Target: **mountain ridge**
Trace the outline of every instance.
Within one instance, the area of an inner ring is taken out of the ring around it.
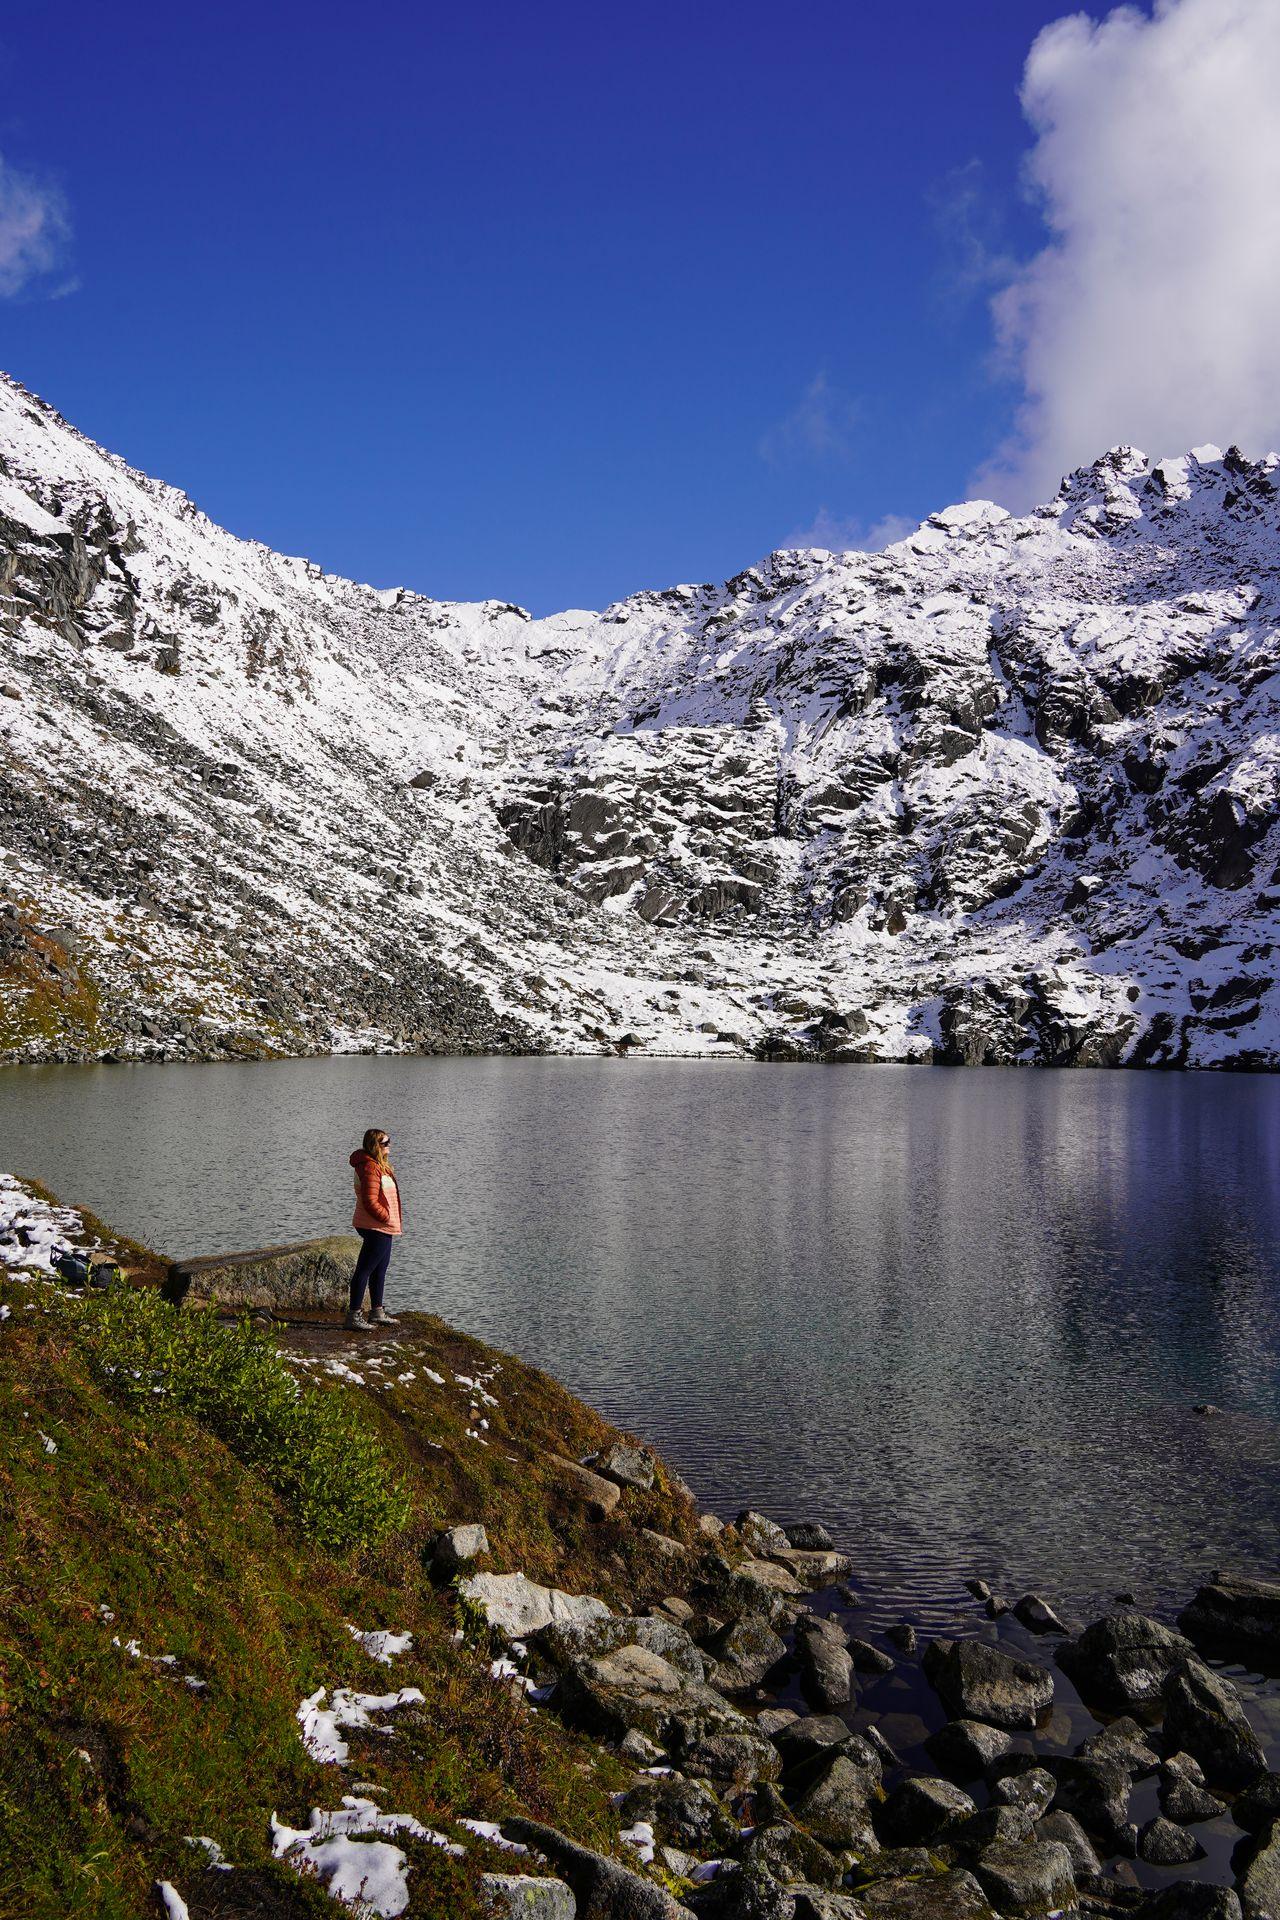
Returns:
[[[356,1049],[622,1051],[742,1057],[1274,1067],[1280,1054],[1274,962],[1280,889],[1280,462],[1207,447],[1156,463],[1123,446],[1066,477],[1055,500],[1021,517],[977,500],[944,509],[880,554],[783,548],[722,584],[683,585],[537,619],[506,602],[454,603],[358,584],[226,533],[178,490],[133,471],[8,377],[0,379],[0,840],[8,905],[0,917],[0,1058],[232,1058]]]

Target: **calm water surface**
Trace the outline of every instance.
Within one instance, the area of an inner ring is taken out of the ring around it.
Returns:
[[[610,1416],[654,1439],[713,1507],[825,1518],[889,1611],[949,1624],[975,1571],[1016,1593],[1033,1584],[1083,1612],[1124,1588],[1165,1607],[1216,1565],[1273,1573],[1280,1559],[1280,1080],[1252,1077],[547,1061],[356,1059],[238,1066],[11,1069],[0,1073],[0,1165],[34,1175],[172,1255],[209,1253],[340,1229],[351,1217],[347,1154],[367,1124],[387,1127],[405,1193],[408,1231],[393,1261],[393,1300],[429,1309],[548,1368]],[[1191,1413],[1197,1401],[1223,1408],[1213,1419]]]

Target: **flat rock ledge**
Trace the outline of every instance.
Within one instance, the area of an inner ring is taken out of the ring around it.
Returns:
[[[350,1280],[361,1245],[355,1234],[337,1234],[292,1244],[176,1262],[170,1266],[164,1287],[165,1296],[174,1303],[208,1306],[223,1310],[263,1311],[284,1315],[300,1311],[341,1311],[347,1306]]]

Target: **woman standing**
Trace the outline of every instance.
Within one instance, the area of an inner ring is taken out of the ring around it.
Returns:
[[[361,1238],[362,1246],[351,1281],[350,1303],[345,1325],[348,1330],[359,1331],[399,1324],[383,1307],[386,1273],[394,1238],[402,1233],[402,1213],[398,1186],[388,1152],[391,1137],[381,1130],[371,1129],[364,1134],[362,1147],[351,1154],[356,1200],[352,1224]],[[366,1287],[370,1298],[370,1314],[367,1319],[362,1310]]]

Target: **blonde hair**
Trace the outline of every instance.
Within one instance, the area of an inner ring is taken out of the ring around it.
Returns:
[[[391,1171],[391,1164],[386,1147],[384,1130],[372,1128],[365,1132],[362,1143],[362,1148],[383,1170]]]

